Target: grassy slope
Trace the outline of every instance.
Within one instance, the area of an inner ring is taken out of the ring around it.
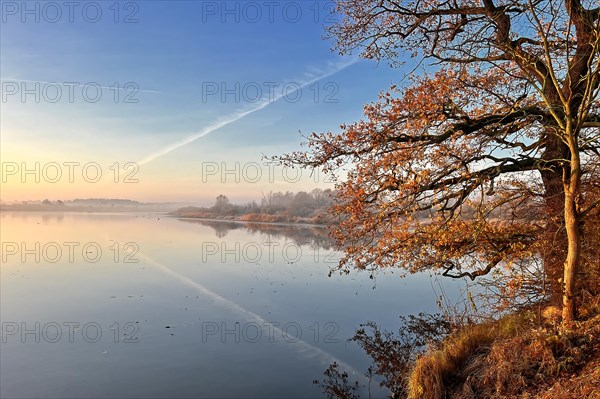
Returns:
[[[557,325],[556,308],[547,308],[544,312],[525,311],[505,317],[499,321],[467,327],[447,338],[440,349],[429,351],[418,359],[410,377],[410,398],[600,398],[600,315],[596,308],[587,313],[572,331],[562,331]]]

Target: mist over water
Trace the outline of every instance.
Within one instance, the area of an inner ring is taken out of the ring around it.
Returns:
[[[284,226],[176,219],[159,213],[87,214],[81,213],[1,212],[2,262],[0,277],[2,340],[0,383],[2,397],[320,397],[320,391],[312,383],[334,360],[350,373],[353,381],[367,382],[362,375],[370,363],[358,346],[347,342],[359,324],[371,320],[392,331],[399,326],[398,315],[437,311],[436,298],[440,293],[440,282],[427,275],[414,275],[401,279],[398,274],[380,273],[372,280],[367,273],[327,276],[341,255],[332,250],[325,231],[317,227]],[[443,293],[450,299],[460,297],[461,282],[443,280]],[[372,397],[384,395],[373,383]]]

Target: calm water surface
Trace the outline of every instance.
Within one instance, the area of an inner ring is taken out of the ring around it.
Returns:
[[[199,397],[203,398],[322,397],[319,389],[311,384],[335,360],[357,380],[366,382],[362,375],[370,362],[355,344],[346,342],[360,324],[372,319],[388,329],[398,329],[398,315],[437,311],[436,298],[441,292],[440,282],[425,274],[400,278],[397,274],[379,273],[374,280],[366,273],[327,277],[340,255],[330,249],[325,232],[320,228],[261,225],[174,219],[160,214],[90,214],[5,212],[1,214],[2,265],[0,271],[0,316],[2,323],[2,349],[0,353],[0,393],[2,397],[105,398]],[[459,298],[461,282],[443,280],[443,293],[450,298]],[[371,389],[373,397],[384,395],[373,383]]]

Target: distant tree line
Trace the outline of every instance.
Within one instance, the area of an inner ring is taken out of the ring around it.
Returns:
[[[242,204],[234,204],[223,194],[217,196],[214,205],[210,207],[184,207],[172,213],[177,216],[203,218],[211,218],[266,222],[285,222],[327,224],[334,222],[335,218],[329,211],[334,193],[332,189],[315,189],[309,192],[301,191],[296,193],[292,192],[272,192],[264,193],[260,202],[252,201]]]

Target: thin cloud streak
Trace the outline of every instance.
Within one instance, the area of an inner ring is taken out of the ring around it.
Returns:
[[[202,137],[206,136],[225,126],[238,121],[248,115],[263,109],[269,105],[283,98],[284,94],[280,93],[275,96],[270,100],[264,100],[257,106],[245,111],[239,111],[228,116],[219,121],[215,122],[196,133],[181,140],[165,147],[164,148],[149,155],[136,163],[140,166],[151,162],[181,147],[191,143]],[[295,90],[291,92],[285,93],[287,95],[294,93],[299,90],[318,81],[333,75],[350,66],[356,63],[359,60],[355,59],[354,60],[337,65],[331,70],[315,77],[314,74],[308,74],[309,77],[299,83],[299,87]]]

